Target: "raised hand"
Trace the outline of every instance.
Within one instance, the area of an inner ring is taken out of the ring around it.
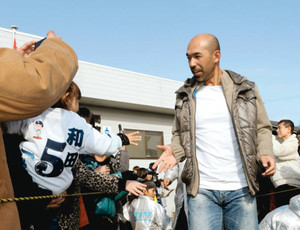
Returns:
[[[126,134],[127,138],[128,137],[130,144],[131,145],[138,145],[137,141],[138,142],[140,142],[142,138],[141,136],[137,136],[137,135],[139,132],[140,131],[135,131],[137,132],[134,132]]]
[[[38,41],[32,41],[28,42],[23,45],[17,49],[18,52],[25,57],[27,57],[32,53],[34,48],[33,47],[36,43]]]

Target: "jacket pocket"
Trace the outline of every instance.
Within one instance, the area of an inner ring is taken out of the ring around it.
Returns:
[[[183,132],[191,130],[190,129],[190,112],[189,101],[187,97],[182,98],[184,99],[178,100],[176,101],[175,110],[175,112],[176,118],[180,128],[179,132]]]

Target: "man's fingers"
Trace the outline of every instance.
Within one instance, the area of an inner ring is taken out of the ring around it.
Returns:
[[[134,188],[132,193],[137,196],[142,195],[143,195],[143,194],[142,190],[138,188]]]
[[[269,168],[261,175],[266,176],[270,176],[274,175],[276,170],[275,171],[275,167],[271,167]]]
[[[164,161],[159,167],[159,173],[161,173],[164,169],[164,172],[166,172],[168,168],[167,167],[167,162]]]
[[[157,148],[163,150],[167,149],[164,147],[166,146],[161,145],[157,145]]]
[[[176,164],[177,163],[173,163],[171,164],[170,165],[170,170],[174,170],[173,169]]]
[[[265,176],[271,176],[275,174],[276,170],[276,168],[274,162],[270,161],[266,163],[267,166],[265,167],[266,171],[261,175]]]
[[[164,181],[164,185],[165,189],[170,190],[168,186],[169,184],[169,182],[167,182],[165,183]]]
[[[169,185],[171,181],[170,178],[165,178],[163,182],[164,184],[165,189],[169,190],[168,184]]]
[[[161,157],[154,163],[154,166],[153,164],[152,169],[156,169],[158,165],[159,165],[162,160]]]

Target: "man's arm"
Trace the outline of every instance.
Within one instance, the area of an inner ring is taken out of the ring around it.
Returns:
[[[19,120],[38,115],[57,101],[66,90],[71,82],[77,71],[78,66],[78,62],[76,54],[72,48],[55,35],[53,31],[49,31],[47,38],[36,51],[32,52],[32,43],[25,44],[23,48],[18,51],[7,48],[0,48],[0,85],[2,86],[0,94],[0,122],[15,120]]]
[[[255,86],[256,93],[257,97],[256,101],[257,105],[257,157],[262,164],[266,171],[261,175],[265,176],[271,176],[275,174],[275,163],[272,146],[272,127],[268,117],[262,100],[258,91],[257,87]]]

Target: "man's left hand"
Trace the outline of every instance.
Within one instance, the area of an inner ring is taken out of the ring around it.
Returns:
[[[268,155],[264,155],[259,157],[259,160],[262,164],[266,171],[263,174],[262,172],[262,176],[270,176],[274,175],[276,170],[275,161],[273,157]]]

